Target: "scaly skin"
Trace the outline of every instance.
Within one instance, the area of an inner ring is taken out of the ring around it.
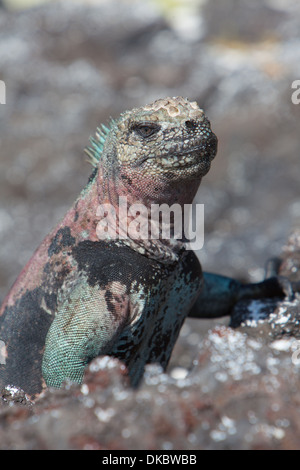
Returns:
[[[185,251],[183,241],[172,239],[142,240],[136,237],[119,240],[109,239],[99,240],[97,228],[104,215],[98,212],[99,204],[110,204],[117,210],[120,196],[127,197],[128,205],[139,203],[148,208],[145,217],[149,217],[151,204],[178,204],[182,207],[192,202],[202,178],[208,171],[217,149],[217,139],[211,130],[209,121],[196,103],[179,97],[162,99],[144,107],[125,112],[107,128],[98,131],[87,152],[95,168],[86,187],[60,223],[45,239],[22,271],[0,309],[0,336],[3,362],[0,366],[0,389],[8,384],[20,387],[34,397],[46,386],[60,387],[64,380],[69,379],[81,383],[85,367],[94,357],[107,353],[125,361],[132,385],[138,385],[146,363],[157,362],[166,367],[185,317],[218,316],[228,314],[236,301],[242,298],[283,294],[279,284],[274,280],[256,285],[243,286],[236,281],[216,275],[202,274],[200,263],[192,251]],[[124,218],[117,216],[115,227],[119,236],[124,235]],[[127,228],[133,218],[126,219]],[[107,216],[110,227],[114,221]]]

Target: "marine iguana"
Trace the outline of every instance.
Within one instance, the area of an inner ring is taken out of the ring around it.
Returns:
[[[150,208],[156,204],[179,205],[182,209],[193,200],[202,178],[208,171],[217,151],[217,138],[211,129],[210,122],[197,104],[181,97],[160,99],[149,105],[125,112],[116,120],[98,130],[87,151],[94,169],[88,183],[63,219],[45,239],[22,271],[0,309],[0,340],[2,360],[0,366],[0,389],[8,384],[20,387],[31,396],[37,395],[47,386],[59,387],[67,379],[81,383],[86,365],[97,355],[110,355],[118,358],[126,364],[131,384],[137,386],[142,377],[145,364],[155,362],[166,368],[185,317],[215,317],[229,314],[236,302],[243,298],[257,298],[284,295],[280,279],[275,277],[256,284],[243,284],[230,278],[202,272],[200,264],[194,252],[185,248],[184,237],[174,237],[174,219],[168,220],[172,236],[167,239],[162,237],[162,220],[156,225],[158,237],[139,236],[138,230],[129,230],[131,224],[136,221],[130,209],[124,217],[118,206],[120,198],[126,199],[129,208],[141,208],[144,222],[150,223]]]

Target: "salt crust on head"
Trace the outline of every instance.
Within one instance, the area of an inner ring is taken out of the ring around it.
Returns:
[[[199,108],[198,104],[195,101],[191,102],[187,99],[180,97],[169,97],[157,100],[153,103],[145,106],[144,110],[154,111],[158,111],[163,109],[167,112],[170,117],[175,117],[183,113],[186,117],[194,118],[198,118],[204,115],[203,110]]]

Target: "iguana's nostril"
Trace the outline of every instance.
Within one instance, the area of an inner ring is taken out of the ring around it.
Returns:
[[[187,120],[185,123],[186,127],[189,129],[195,129],[197,125],[197,123],[193,120]]]

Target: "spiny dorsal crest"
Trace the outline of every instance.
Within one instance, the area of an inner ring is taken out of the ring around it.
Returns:
[[[111,129],[115,122],[112,118],[107,126],[103,124],[96,130],[95,137],[90,137],[91,146],[87,147],[84,151],[88,157],[88,161],[93,167],[97,167],[102,155],[104,144],[111,130]]]

